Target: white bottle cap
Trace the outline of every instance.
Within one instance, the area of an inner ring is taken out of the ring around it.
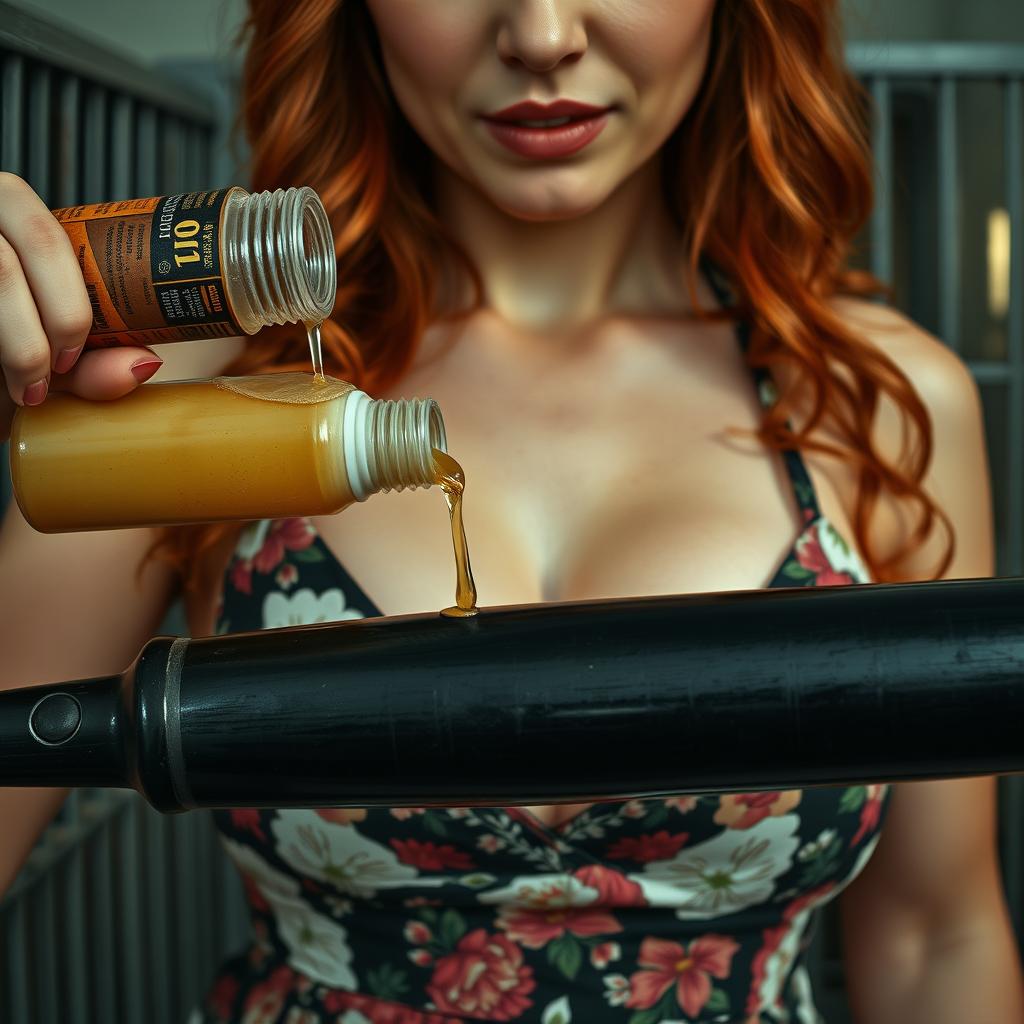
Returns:
[[[368,458],[367,437],[367,420],[372,400],[366,393],[354,389],[347,397],[345,401],[342,435],[343,441],[345,465],[350,487],[356,500],[365,501],[375,490]]]

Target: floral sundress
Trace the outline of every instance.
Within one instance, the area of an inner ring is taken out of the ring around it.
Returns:
[[[666,798],[597,802],[561,826],[548,828],[524,808],[226,809],[211,811],[225,851],[241,873],[252,921],[251,944],[224,963],[189,1024],[436,1024],[461,1021],[514,1021],[523,1024],[646,1024],[821,1024],[803,957],[821,910],[862,871],[878,842],[890,799],[890,786],[874,784],[731,794],[688,793]],[[379,611],[331,553],[307,518],[254,523],[243,535],[226,573],[217,632],[242,631],[379,615]],[[854,585],[871,582],[863,562],[819,510],[814,489],[798,451],[782,453],[801,513],[802,530],[769,587]],[[776,400],[772,381],[765,370],[753,369],[762,404]]]

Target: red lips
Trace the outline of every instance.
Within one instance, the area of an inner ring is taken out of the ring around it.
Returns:
[[[506,121],[541,120],[562,117],[588,117],[603,113],[611,108],[588,104],[566,99],[560,99],[546,105],[530,100],[517,103],[485,116],[488,120]]]

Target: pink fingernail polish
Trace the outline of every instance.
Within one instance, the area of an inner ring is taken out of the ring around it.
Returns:
[[[23,394],[23,401],[25,405],[32,406],[41,404],[45,398],[48,390],[48,384],[45,378],[26,387]]]
[[[68,372],[74,365],[77,358],[84,346],[81,345],[77,347],[66,349],[61,351],[54,365],[54,372],[60,374]]]
[[[143,383],[153,376],[163,363],[163,359],[153,358],[144,358],[132,364],[130,368],[133,375],[139,383]]]

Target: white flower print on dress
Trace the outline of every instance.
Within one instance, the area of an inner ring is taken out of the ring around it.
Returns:
[[[357,988],[357,980],[350,968],[353,954],[346,941],[347,931],[334,920],[311,911],[309,904],[300,899],[291,902],[272,904],[279,936],[290,952],[288,963],[296,970],[317,982],[332,987],[353,990]]]
[[[764,963],[762,980],[757,990],[760,1011],[782,1022],[788,1021],[788,1013],[784,1010],[780,1011],[783,989],[793,969],[793,965],[799,954],[800,946],[814,907],[808,907],[793,916],[790,926],[782,938],[777,948],[769,954]]]
[[[414,884],[420,886],[440,886],[448,879],[441,877],[420,876],[416,869],[399,861],[394,851],[364,836],[353,828],[327,821],[310,809],[279,809],[270,826],[276,841],[276,853],[299,874],[314,878],[350,896],[361,899],[372,899],[378,890]]]
[[[627,877],[639,885],[650,906],[676,907],[675,916],[682,920],[699,920],[737,912],[766,902],[774,892],[774,880],[784,874],[792,865],[799,840],[795,835],[800,820],[796,814],[764,818],[751,828],[741,831],[729,829],[710,840],[681,850],[674,858],[649,862],[641,873],[631,873]]]
[[[544,1010],[542,1014],[542,1024],[570,1024],[572,1017],[571,1008],[568,997],[564,995],[551,1002]]]
[[[630,983],[629,979],[621,974],[613,974],[602,977],[606,988],[604,995],[611,1006],[619,1006],[624,1004],[631,994]]]
[[[261,857],[250,847],[239,843],[220,832],[219,839],[227,854],[242,874],[251,877],[253,881],[263,896],[268,899],[273,898],[294,899],[300,894],[300,886],[297,880],[275,869]]]
[[[251,524],[244,528],[240,535],[235,548],[235,555],[244,560],[251,560],[262,549],[271,525],[271,519],[265,519]]]
[[[828,519],[821,517],[818,521],[817,535],[822,552],[835,573],[848,573],[856,583],[869,583],[871,578],[868,570],[863,561]]]
[[[797,999],[797,1005],[796,1009],[797,1019],[796,1024],[823,1024],[823,1019],[818,1012],[814,1002],[814,995],[809,974],[805,966],[801,965],[794,970],[792,978],[792,987]]]
[[[364,613],[352,607],[347,607],[344,593],[338,588],[330,589],[317,596],[311,588],[302,588],[290,596],[275,590],[266,596],[263,606],[263,628],[267,629],[324,622],[330,622],[365,618]]]
[[[815,840],[808,843],[799,850],[797,857],[799,861],[804,862],[816,856],[828,847],[834,841],[838,834],[835,829],[824,829]]]
[[[357,988],[356,978],[350,967],[353,955],[347,943],[347,931],[334,921],[319,914],[301,897],[299,882],[273,868],[251,848],[222,835],[220,840],[228,856],[244,874],[250,877],[267,903],[274,917],[280,938],[289,952],[287,963],[297,971],[323,984],[348,989]]]

